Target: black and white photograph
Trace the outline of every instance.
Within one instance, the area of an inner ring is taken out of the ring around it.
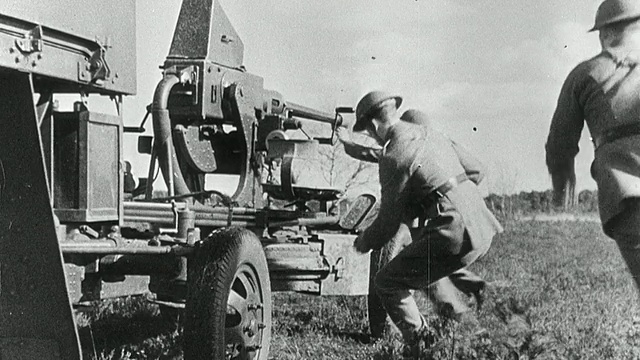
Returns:
[[[0,2],[0,360],[396,360],[640,360],[640,0],[590,0],[586,1],[388,0],[118,0],[4,0]]]

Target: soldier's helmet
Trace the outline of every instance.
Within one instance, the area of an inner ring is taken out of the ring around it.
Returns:
[[[599,30],[603,27],[608,25],[640,18],[640,1],[636,0],[605,0],[600,5],[596,13],[594,26],[588,31],[594,31]]]
[[[401,120],[418,125],[425,127],[429,127],[431,123],[427,115],[423,112],[419,110],[413,109],[409,109],[404,112],[400,117]]]
[[[361,131],[365,129],[370,119],[370,115],[377,109],[380,104],[386,100],[395,99],[397,109],[402,103],[402,97],[381,91],[373,91],[366,94],[358,103],[356,107],[356,121],[353,127],[353,131]]]

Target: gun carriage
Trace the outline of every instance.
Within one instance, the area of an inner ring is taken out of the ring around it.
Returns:
[[[244,70],[242,42],[216,0],[184,0],[168,55],[148,113],[153,123],[153,136],[144,135],[147,117],[139,127],[124,127],[123,97],[136,93],[135,1],[119,2],[62,0],[54,8],[43,2],[10,0],[0,3],[0,230],[0,359],[82,359],[73,310],[103,299],[138,294],[151,294],[164,312],[184,311],[184,359],[267,359],[271,329],[271,291],[296,291],[320,295],[368,293],[369,258],[352,253],[353,233],[374,206],[375,198],[366,194],[350,200],[318,174],[319,148],[334,144],[333,134],[328,138],[289,139],[288,133],[301,128],[301,120],[324,123],[333,130],[342,123],[341,110],[326,113],[286,101],[278,92],[263,89],[263,79]],[[135,182],[122,150],[126,133],[138,134],[138,150],[150,157],[148,176]],[[79,94],[81,99],[70,112],[56,107],[58,95]],[[230,195],[218,190],[216,176],[232,176],[238,183]],[[106,98],[113,104],[113,114],[94,111],[87,99]],[[68,17],[68,9],[86,10]],[[167,188],[163,196],[153,190]],[[157,179],[160,171],[164,186]]]

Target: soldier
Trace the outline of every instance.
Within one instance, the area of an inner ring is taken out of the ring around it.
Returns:
[[[471,264],[487,252],[494,235],[503,229],[487,208],[476,186],[467,176],[449,139],[434,130],[428,131],[423,127],[400,120],[397,109],[403,100],[398,96],[391,96],[381,92],[370,92],[361,99],[357,107],[354,131],[366,130],[383,147],[379,162],[379,174],[381,186],[381,205],[378,215],[371,225],[355,239],[354,246],[360,253],[380,248],[393,237],[403,222],[409,219],[430,219],[424,225],[411,229],[413,241],[378,272],[375,283],[377,291],[385,308],[409,345],[414,345],[420,334],[426,327],[426,323],[411,294],[411,290],[424,289],[433,283]]]
[[[594,27],[589,31],[598,31],[602,51],[594,57],[577,65],[569,74],[562,87],[555,112],[552,119],[546,146],[546,163],[552,179],[555,203],[560,204],[565,197],[574,197],[571,193],[575,183],[574,162],[585,121],[593,141],[595,152],[591,173],[598,186],[599,211],[604,233],[615,240],[636,283],[640,288],[640,65],[640,0],[605,0],[599,7],[596,13]]]
[[[474,296],[478,309],[482,306],[484,299],[484,291],[487,283],[480,277],[467,269],[460,269],[449,276],[441,279],[432,284],[428,289],[428,295],[437,307],[439,315],[452,317],[456,319],[462,318],[462,314],[470,310],[467,304],[461,301],[457,293],[456,289],[467,295]],[[346,153],[352,157],[362,161],[377,162],[381,155],[381,148],[359,145],[352,141],[349,131],[345,128],[338,128],[337,133],[338,137],[343,144]],[[469,180],[477,184],[484,179],[484,165],[456,142],[451,141],[454,148]],[[408,228],[413,219],[402,222],[398,231],[390,242],[395,244],[391,256],[395,256],[398,251],[412,241]],[[400,120],[423,126],[427,131],[432,131],[431,123],[426,114],[418,110],[411,109],[402,113]]]

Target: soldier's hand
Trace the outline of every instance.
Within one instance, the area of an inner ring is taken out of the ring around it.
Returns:
[[[352,143],[351,132],[346,128],[342,127],[338,127],[336,130],[336,134],[339,140],[344,143]]]
[[[573,160],[562,163],[550,167],[553,189],[553,206],[563,207],[566,210],[575,205],[575,188],[576,182],[575,169]]]
[[[363,236],[363,232],[362,234],[361,232],[355,240],[353,245],[356,251],[360,253],[366,253],[372,249],[369,246],[366,242]]]

